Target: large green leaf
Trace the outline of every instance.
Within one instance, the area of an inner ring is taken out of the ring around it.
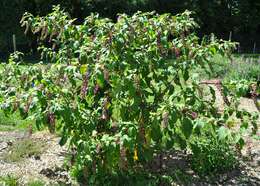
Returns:
[[[189,138],[191,136],[193,128],[193,123],[191,119],[187,117],[183,118],[181,125],[181,128],[182,132],[186,138]]]

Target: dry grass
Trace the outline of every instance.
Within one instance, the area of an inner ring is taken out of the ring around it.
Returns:
[[[34,156],[40,156],[43,152],[45,148],[45,144],[43,142],[34,140],[35,139],[28,138],[27,139],[23,139],[16,142],[14,142],[14,143],[3,156],[3,160],[9,162],[18,162],[26,158]]]

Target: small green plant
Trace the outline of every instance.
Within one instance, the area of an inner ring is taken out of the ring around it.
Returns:
[[[31,124],[35,123],[34,122],[30,120],[26,119],[27,120],[23,120],[18,113],[13,113],[9,115],[8,116],[4,114],[5,113],[0,111],[0,131],[9,131],[20,130],[18,131],[28,130],[26,129],[30,126],[28,125],[36,126]],[[37,127],[33,127],[33,131],[35,128]]]
[[[9,131],[14,129],[16,125],[17,125],[15,120],[11,119],[6,117],[3,112],[0,112],[0,131]]]
[[[0,177],[0,185],[3,186],[16,186],[20,185],[18,183],[18,178],[11,175],[8,175],[4,177]]]
[[[10,55],[10,60],[17,62],[22,62],[23,60],[24,54],[21,52],[17,51],[13,53]]]
[[[214,56],[212,60],[212,71],[211,78],[223,78],[225,74],[227,74],[229,70],[230,65],[230,61],[229,58],[222,56],[218,54]]]
[[[260,64],[258,60],[252,57],[247,58],[235,55],[232,55],[232,57],[227,57],[216,54],[211,60],[211,73],[205,73],[205,71],[201,69],[196,69],[195,71],[200,73],[200,78],[203,79],[209,79],[218,78],[223,79],[226,81],[236,81],[240,80],[251,81],[255,81],[260,80]]]
[[[227,88],[234,94],[238,96],[246,97],[250,97],[251,85],[254,82],[247,81],[249,80],[242,79],[240,80],[228,80],[224,82]]]
[[[44,186],[45,184],[43,181],[39,180],[35,180],[28,182],[28,184],[26,185],[31,186]]]
[[[22,160],[25,158],[33,156],[39,156],[44,150],[45,146],[43,143],[43,142],[32,140],[34,139],[25,139],[18,141],[11,146],[8,150],[8,152],[4,154],[3,158],[5,161],[12,162],[17,162]]]
[[[191,144],[191,148],[193,153],[192,157],[192,161],[191,165],[195,172],[202,176],[208,175],[212,175],[215,173],[219,173],[233,169],[237,164],[237,160],[235,156],[235,151],[232,149],[230,144],[217,138],[212,136],[207,136],[209,137],[200,137],[195,139]]]
[[[232,58],[232,63],[230,63],[227,73],[225,76],[225,80],[240,80],[242,79],[250,81],[255,81],[260,80],[260,64],[258,61],[251,58],[250,59],[242,58],[234,58],[233,60]]]

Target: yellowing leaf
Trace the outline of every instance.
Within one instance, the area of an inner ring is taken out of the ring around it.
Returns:
[[[85,74],[87,71],[87,65],[85,64],[80,67],[80,72],[81,74]]]
[[[138,161],[138,153],[136,148],[135,147],[134,154],[134,158],[133,156],[134,161]]]

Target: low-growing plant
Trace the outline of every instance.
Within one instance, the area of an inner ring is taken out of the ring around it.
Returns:
[[[19,185],[18,182],[18,178],[14,176],[10,175],[8,175],[4,177],[0,177],[0,185],[7,186],[18,186]]]
[[[204,75],[204,77],[208,77],[209,79],[216,78],[223,78],[228,74],[230,70],[231,62],[230,57],[223,56],[219,54],[217,54],[212,58],[211,67],[212,72],[210,74]]]
[[[203,73],[203,69],[202,71],[201,78],[207,79],[208,78],[212,79],[213,78],[220,78],[225,80],[223,81],[238,81],[243,80],[248,81],[252,81],[256,82],[256,81],[260,80],[260,62],[258,59],[250,58],[246,58],[239,56],[226,57],[218,54],[212,58],[211,67],[212,73],[208,74]]]
[[[253,83],[252,81],[244,80],[246,79],[242,79],[240,80],[226,80],[224,83],[229,90],[231,92],[237,96],[246,97],[251,97],[251,86]]]
[[[45,186],[46,185],[45,182],[38,180],[33,180],[35,181],[31,181],[26,184],[29,186]]]
[[[241,97],[251,97],[251,89],[252,84],[257,84],[257,91],[260,95],[260,88],[259,84],[260,80],[260,64],[258,59],[252,58],[247,58],[239,56],[234,55],[228,58],[224,56],[217,54],[212,58],[211,67],[212,72],[208,74],[205,70],[198,68],[200,69],[194,69],[194,71],[200,74],[198,78],[201,80],[210,79],[222,79],[223,84],[227,87],[232,94]]]
[[[235,150],[231,148],[231,144],[224,141],[220,140],[214,136],[207,136],[203,137],[196,138],[191,142],[192,156],[191,165],[195,172],[202,176],[211,175],[211,176],[219,173],[223,173],[231,170],[238,164],[238,160],[236,159],[236,155]]]
[[[26,139],[19,140],[14,142],[14,143],[3,156],[3,160],[10,162],[17,162],[29,157],[34,156],[40,156],[44,150],[45,149],[45,145],[43,142],[34,140],[30,138]]]
[[[1,111],[0,112],[0,131],[12,131],[17,130],[22,131],[27,130],[28,126],[33,125],[33,129],[35,132],[36,128],[33,121],[27,119],[25,120],[21,118],[19,113],[13,113],[9,115],[4,115],[6,114]]]
[[[260,79],[260,64],[258,60],[249,59],[241,58],[234,58],[230,64],[227,72],[224,78],[227,81],[236,80],[240,80],[255,81],[259,81]]]
[[[0,125],[9,126],[16,126],[17,125],[16,120],[13,120],[9,118],[6,116],[5,115],[3,112],[0,112]]]

